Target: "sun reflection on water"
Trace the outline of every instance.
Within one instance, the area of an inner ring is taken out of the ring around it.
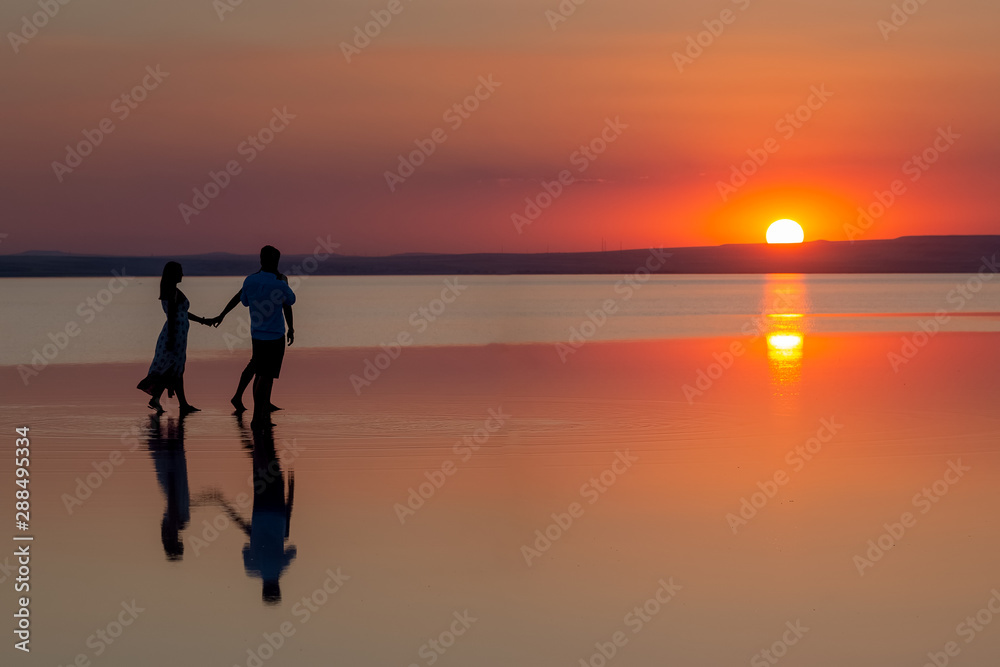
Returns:
[[[764,304],[775,304],[771,307],[765,307],[763,312],[769,370],[773,395],[777,397],[798,396],[806,330],[806,315],[810,308],[806,286],[800,275],[776,275],[769,276],[765,285]]]

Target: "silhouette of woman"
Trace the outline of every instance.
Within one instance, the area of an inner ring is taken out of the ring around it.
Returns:
[[[165,388],[171,398],[176,391],[182,415],[199,410],[187,402],[183,384],[189,319],[210,327],[212,321],[189,313],[189,301],[178,286],[183,277],[182,266],[177,262],[170,261],[164,267],[160,283],[159,298],[167,319],[159,335],[153,359],[148,374],[136,387],[151,396],[148,406],[159,414],[165,412],[159,400]]]

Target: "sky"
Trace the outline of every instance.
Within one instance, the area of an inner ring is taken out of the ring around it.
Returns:
[[[372,1],[146,0],[6,0],[1,7],[0,105],[0,254],[40,250],[109,254],[167,255],[213,252],[252,253],[268,242],[288,253],[313,251],[318,237],[338,243],[344,254],[375,255],[409,252],[539,252],[763,242],[768,223],[784,217],[798,220],[808,240],[877,239],[919,234],[999,233],[1000,117],[1000,6],[992,0],[811,0],[659,0],[376,0]]]

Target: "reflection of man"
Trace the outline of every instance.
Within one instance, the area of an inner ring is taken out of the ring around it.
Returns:
[[[288,491],[286,499],[284,474],[276,454],[271,426],[253,430],[253,505],[251,521],[247,523],[232,505],[222,499],[221,504],[227,513],[250,539],[243,549],[244,566],[248,576],[262,578],[262,599],[267,604],[278,604],[281,600],[279,579],[297,555],[297,549],[291,545],[284,547],[289,534],[294,491],[294,475],[290,474],[288,480]]]
[[[285,499],[285,480],[277,457],[274,452],[274,441],[268,428],[254,432],[253,472],[253,515],[250,521],[250,543],[243,547],[243,564],[249,576],[259,576],[263,582],[261,592],[264,602],[274,604],[281,601],[281,589],[277,581],[296,556],[296,548],[290,545],[285,550],[285,540],[288,536],[292,511],[292,500],[295,494],[295,476],[288,476],[288,500]]]
[[[271,393],[274,379],[278,378],[283,358],[286,337],[285,318],[288,320],[287,340],[289,346],[295,341],[291,306],[295,303],[295,295],[287,283],[287,279],[277,270],[281,252],[269,245],[262,248],[260,254],[261,270],[247,277],[240,292],[232,298],[222,313],[211,322],[217,325],[238,302],[249,308],[250,312],[252,347],[253,351],[250,363],[243,372],[237,392],[231,401],[238,412],[243,411],[242,394],[249,380],[253,377],[254,416],[252,422],[256,424],[270,423],[269,413],[272,408]]]
[[[248,575],[262,577],[262,598],[267,603],[278,603],[281,598],[279,579],[296,555],[296,548],[291,545],[285,550],[285,541],[289,533],[294,487],[294,476],[289,475],[289,487],[287,501],[285,495],[285,479],[275,452],[271,428],[254,430],[253,474],[254,496],[249,543],[243,549],[244,565]]]

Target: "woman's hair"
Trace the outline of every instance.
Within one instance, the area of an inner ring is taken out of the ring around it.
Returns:
[[[173,261],[165,263],[160,283],[159,300],[172,300],[173,293],[182,276],[182,268],[180,263]]]

